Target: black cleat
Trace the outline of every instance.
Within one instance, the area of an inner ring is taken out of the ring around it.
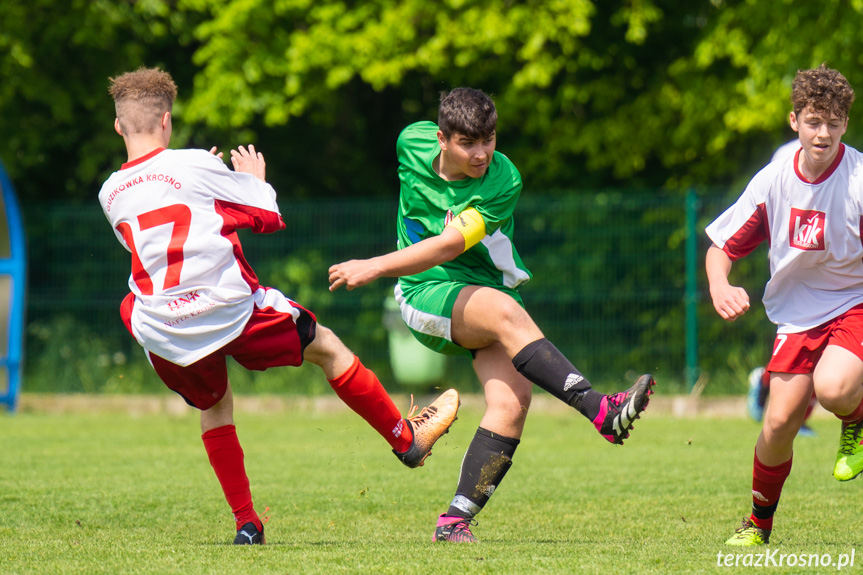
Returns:
[[[233,543],[235,545],[260,545],[265,543],[263,528],[263,525],[259,531],[253,522],[247,522],[238,530]]]

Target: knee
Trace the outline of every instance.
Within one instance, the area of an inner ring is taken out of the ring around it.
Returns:
[[[316,329],[315,339],[308,345],[304,351],[304,360],[313,363],[317,365],[321,365],[332,361],[340,355],[350,354],[350,352],[333,331],[319,324]]]
[[[854,393],[855,389],[860,389],[860,382],[848,382],[833,378],[822,378],[815,380],[815,390],[819,403],[827,410],[834,413],[844,414],[854,410],[859,402],[858,394]]]
[[[832,390],[817,393],[818,401],[827,411],[834,412],[838,409],[841,410],[842,404],[840,396]]]
[[[768,413],[765,418],[763,429],[765,436],[784,442],[793,441],[799,427],[799,423],[792,413]]]
[[[515,395],[505,398],[499,398],[489,405],[489,411],[493,412],[497,419],[504,421],[513,426],[521,426],[525,420],[530,406],[531,398],[530,393],[525,394]]]
[[[501,303],[495,308],[498,314],[497,321],[501,332],[508,333],[522,329],[526,323],[532,322],[526,310],[513,299],[507,295],[505,298],[501,298]]]

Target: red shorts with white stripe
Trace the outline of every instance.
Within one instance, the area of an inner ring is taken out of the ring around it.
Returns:
[[[824,350],[829,345],[835,345],[851,351],[863,361],[863,304],[853,308],[823,325],[800,333],[777,334],[774,344],[772,357],[766,368],[767,372],[790,373],[812,373]]]
[[[183,367],[148,352],[149,358],[156,372],[167,387],[182,396],[188,404],[202,410],[209,409],[224,397],[228,384],[226,357],[231,356],[242,366],[251,370],[264,370],[274,367],[302,365],[304,349],[315,339],[316,319],[313,313],[283,296],[276,290],[268,290],[268,296],[278,295],[283,298],[279,308],[286,303],[299,313],[296,320],[290,312],[278,310],[270,306],[260,308],[256,305],[242,333],[235,339],[217,351],[188,366]]]

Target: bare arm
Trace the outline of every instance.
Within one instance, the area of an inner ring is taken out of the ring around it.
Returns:
[[[725,320],[733,321],[748,311],[750,306],[749,301],[749,296],[743,288],[730,285],[728,279],[733,263],[727,254],[714,244],[707,250],[706,261],[706,268],[710,293],[714,307],[719,315]]]
[[[464,251],[465,238],[458,230],[446,227],[440,235],[426,239],[400,250],[365,260],[352,260],[331,266],[329,270],[330,291],[334,291],[343,285],[348,290],[365,285],[382,277],[398,277],[416,274],[453,259]]]

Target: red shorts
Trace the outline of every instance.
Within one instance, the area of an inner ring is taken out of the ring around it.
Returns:
[[[853,308],[821,326],[799,333],[777,334],[774,344],[772,357],[766,368],[768,372],[789,373],[812,373],[825,348],[829,345],[839,346],[850,351],[863,360],[863,304]]]
[[[208,409],[217,403],[225,394],[228,382],[226,357],[231,356],[244,367],[251,370],[265,370],[270,367],[299,366],[303,361],[303,350],[315,339],[316,319],[313,313],[287,298],[291,306],[299,310],[300,314],[295,322],[291,314],[278,311],[271,307],[261,309],[256,306],[242,333],[235,339],[217,351],[188,366],[180,366],[151,353],[147,353],[155,370],[166,386],[183,397],[188,404],[202,410]]]

